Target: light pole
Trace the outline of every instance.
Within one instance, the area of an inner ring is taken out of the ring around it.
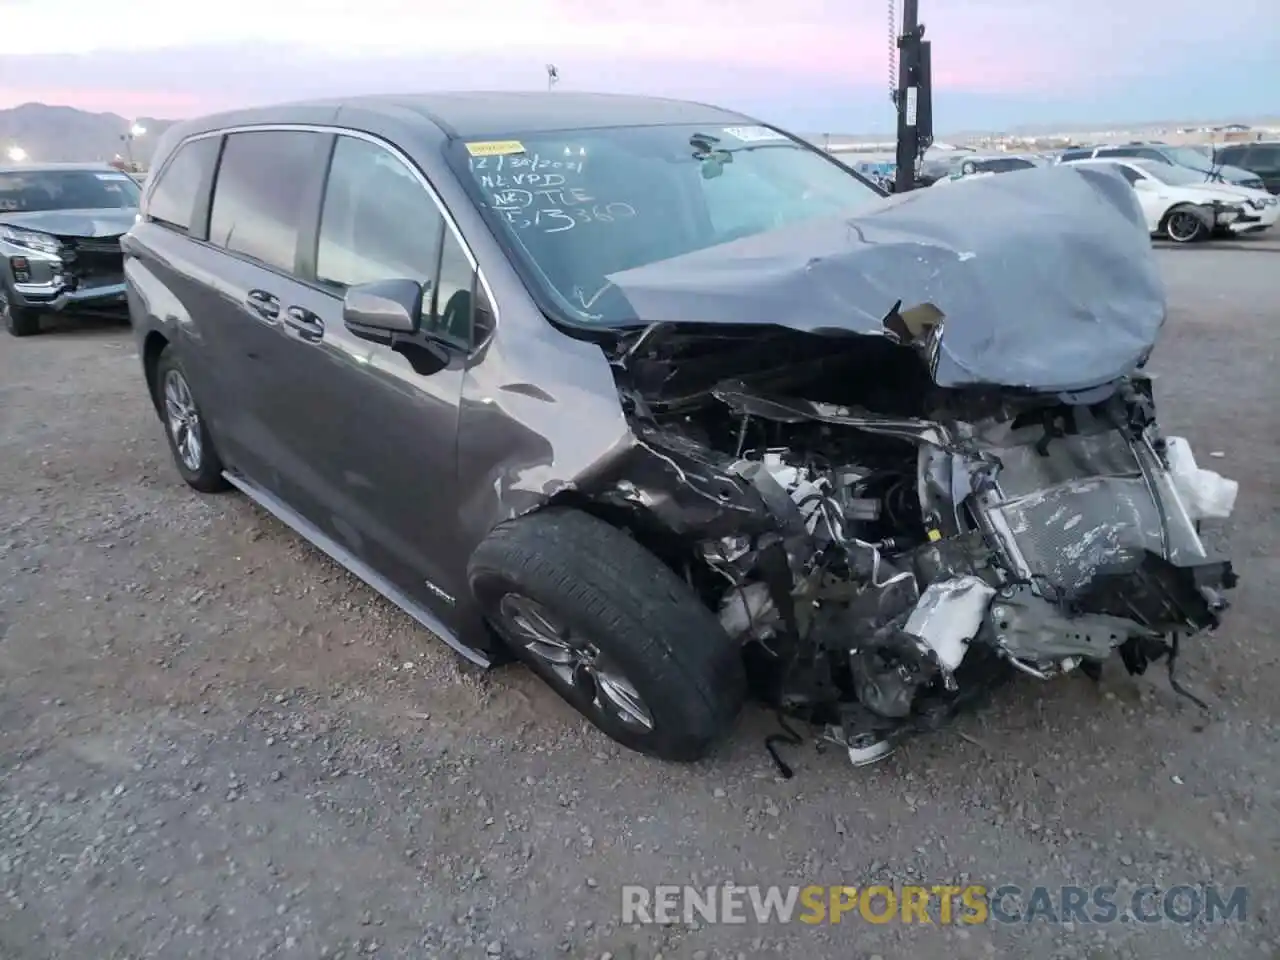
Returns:
[[[898,112],[895,192],[907,192],[916,186],[916,163],[932,143],[931,82],[931,43],[924,40],[925,26],[918,22],[918,0],[903,0],[903,24],[896,41],[899,64],[897,87],[892,97]]]
[[[127,156],[127,160],[131,168],[135,166],[133,155],[133,141],[146,133],[146,128],[134,121],[127,133],[121,135],[120,139],[124,142]]]

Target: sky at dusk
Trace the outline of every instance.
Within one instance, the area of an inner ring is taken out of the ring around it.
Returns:
[[[887,0],[411,0],[234,0],[184,4],[157,0],[0,0],[0,108],[35,100],[130,116],[185,117],[231,107],[329,95],[450,89],[536,89],[545,87],[545,63],[558,65],[563,89],[649,93],[715,102],[805,132],[890,130]],[[1231,117],[1280,113],[1280,0],[1233,0],[1222,7],[1199,0],[919,0],[934,50],[935,125],[940,131],[1030,123]]]

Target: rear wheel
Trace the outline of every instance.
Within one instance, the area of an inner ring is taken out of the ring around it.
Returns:
[[[552,508],[499,526],[477,549],[469,566],[469,580],[481,608],[515,655],[604,733],[631,749],[666,760],[691,761],[705,756],[729,731],[745,697],[745,673],[740,650],[690,588],[652,554],[624,532],[580,511]]]
[[[18,337],[31,336],[40,332],[40,316],[38,312],[14,303],[8,290],[0,286],[0,315],[4,318],[6,330],[13,336]]]
[[[201,492],[212,493],[228,489],[229,485],[223,475],[224,467],[214,447],[205,422],[196,403],[184,370],[171,347],[166,347],[156,362],[155,387],[171,453],[179,472],[188,485]]]

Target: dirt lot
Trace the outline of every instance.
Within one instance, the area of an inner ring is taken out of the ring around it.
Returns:
[[[1280,742],[1272,722],[1280,705],[1280,671],[1273,627],[1280,619],[1280,435],[1275,374],[1280,333],[1274,252],[1163,251],[1176,305],[1155,365],[1166,428],[1190,436],[1203,462],[1241,481],[1238,512],[1225,529],[1243,578],[1228,627],[1185,651],[1182,679],[1212,702],[1210,718],[1170,692],[1162,669],[1133,680],[1115,663],[1097,687],[1085,678],[1014,684],[991,709],[868,770],[853,771],[838,753],[793,748],[794,780],[779,780],[761,743],[774,721],[753,710],[716,760],[693,767],[668,766],[622,752],[582,723],[527,674],[513,668],[477,676],[385,602],[238,496],[198,497],[180,483],[144,395],[132,340],[119,327],[69,328],[24,342],[0,337],[0,959],[144,957],[375,957],[792,958],[1127,958],[1280,958]],[[866,924],[629,927],[619,923],[623,883],[955,883],[1121,885],[1186,883],[1249,884],[1248,920],[1233,924],[990,925],[966,928]]]

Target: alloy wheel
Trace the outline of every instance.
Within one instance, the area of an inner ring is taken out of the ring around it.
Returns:
[[[1190,242],[1203,227],[1199,219],[1192,214],[1185,212],[1177,212],[1172,215],[1168,223],[1167,231],[1171,239],[1177,242]]]
[[[177,369],[169,369],[164,377],[163,390],[167,425],[183,466],[193,473],[200,471],[203,456],[202,435],[199,414],[184,376]]]
[[[542,604],[520,594],[508,593],[499,601],[498,612],[508,632],[539,665],[558,682],[588,702],[592,709],[635,731],[648,732],[655,728],[652,714],[634,686],[615,662],[588,638],[581,636],[563,624]]]

